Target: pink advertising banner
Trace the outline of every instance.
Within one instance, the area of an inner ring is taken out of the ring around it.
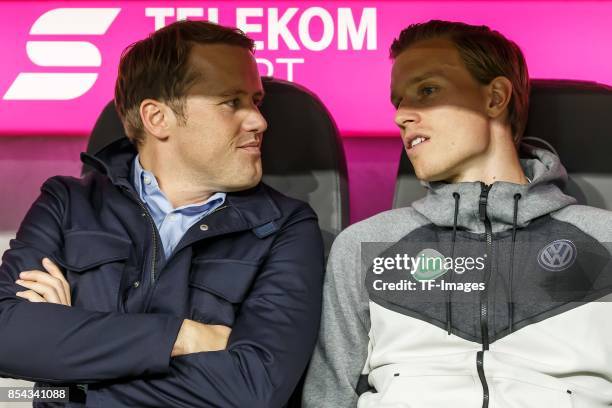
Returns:
[[[398,134],[393,122],[393,110],[389,100],[389,78],[391,63],[388,57],[388,48],[394,37],[407,25],[432,19],[442,19],[489,25],[514,41],[524,50],[532,78],[578,79],[612,84],[612,2],[557,1],[182,1],[9,1],[0,3],[0,49],[3,55],[0,71],[0,135],[87,135],[104,105],[112,98],[117,66],[122,49],[151,32],[179,19],[203,19],[239,27],[257,41],[256,56],[262,75],[270,75],[302,84],[319,95],[331,112],[344,136],[384,136]]]

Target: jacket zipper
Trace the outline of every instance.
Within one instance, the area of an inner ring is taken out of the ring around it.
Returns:
[[[146,206],[139,200],[136,200],[141,207],[146,215],[146,217],[151,225],[153,242],[153,251],[152,260],[151,279],[153,285],[155,282],[156,257],[157,251],[157,244],[156,227],[151,215]],[[208,216],[222,209],[227,208],[227,206],[222,206],[217,208],[207,215]]]
[[[480,296],[480,321],[482,341],[482,351],[478,351],[476,360],[478,374],[483,388],[483,401],[482,408],[488,408],[489,400],[489,390],[484,371],[484,351],[489,350],[488,315],[488,285],[491,273],[492,253],[492,228],[486,210],[490,186],[481,182],[481,192],[479,200],[479,218],[484,223],[485,229],[487,252],[489,260],[489,268],[486,270],[484,279],[485,287]]]
[[[476,360],[477,368],[478,375],[482,385],[483,391],[483,401],[482,408],[488,408],[489,400],[489,390],[484,371],[483,362],[484,364],[484,351],[478,351]]]
[[[222,205],[224,206],[221,206],[217,208],[208,214],[204,217],[202,218],[205,218],[220,210],[224,209],[228,207],[227,205]]]
[[[139,200],[138,201],[139,204],[144,211],[151,227],[152,232],[153,246],[152,262],[151,271],[151,281],[153,285],[155,282],[156,257],[158,249],[157,248],[157,240],[156,227],[151,215],[145,205]]]
[[[152,217],[145,204],[131,191],[127,188],[123,187],[124,191],[126,191],[138,204],[142,209],[150,225],[152,233],[153,249],[151,265],[151,281],[153,285],[155,282],[155,275],[157,248],[157,244],[156,227]]]
[[[156,226],[152,217],[147,207],[134,192],[130,191],[130,189],[124,186],[120,187],[142,208],[143,212],[149,223],[152,231],[153,251],[152,255],[151,268],[151,277],[152,287],[155,283],[155,273],[158,247],[157,241]],[[208,216],[218,211],[228,207],[226,204],[222,206],[217,208],[207,215]],[[148,302],[147,303],[147,310],[148,308]]]
[[[211,212],[202,218],[203,219],[207,217],[216,212],[229,207],[228,205],[222,205]],[[151,292],[151,294],[146,302],[145,311],[146,313],[149,309],[149,307],[153,297],[153,292]],[[169,258],[165,261],[169,262],[170,258],[171,259],[173,255],[172,253]]]

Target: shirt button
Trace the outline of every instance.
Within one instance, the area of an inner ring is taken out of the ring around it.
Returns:
[[[151,180],[152,181],[150,177],[146,176],[144,178],[144,183],[148,185],[151,184]]]
[[[201,224],[200,226],[200,230],[203,231],[207,231],[209,229],[208,225],[204,224]]]
[[[179,217],[175,214],[170,214],[168,217],[168,218],[170,221],[174,221]]]
[[[133,285],[134,288],[138,288],[140,284],[140,283],[138,280],[134,282]]]

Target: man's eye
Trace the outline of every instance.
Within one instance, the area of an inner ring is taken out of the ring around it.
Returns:
[[[428,86],[421,88],[419,92],[421,94],[419,95],[429,96],[435,92],[437,91],[437,87],[433,86]]]
[[[234,98],[234,99],[223,102],[227,105],[233,108],[237,108],[239,105],[240,104],[240,100],[238,98]]]

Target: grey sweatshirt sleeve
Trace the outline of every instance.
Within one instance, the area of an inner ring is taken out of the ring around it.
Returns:
[[[370,322],[368,298],[364,285],[364,275],[360,263],[360,243],[356,238],[356,234],[349,228],[339,235],[333,244],[328,261],[323,294],[323,312],[318,342],[307,375],[303,395],[303,408],[324,407],[353,407],[357,405],[358,395],[356,390],[368,356],[368,351]],[[368,380],[364,376],[362,382]]]

